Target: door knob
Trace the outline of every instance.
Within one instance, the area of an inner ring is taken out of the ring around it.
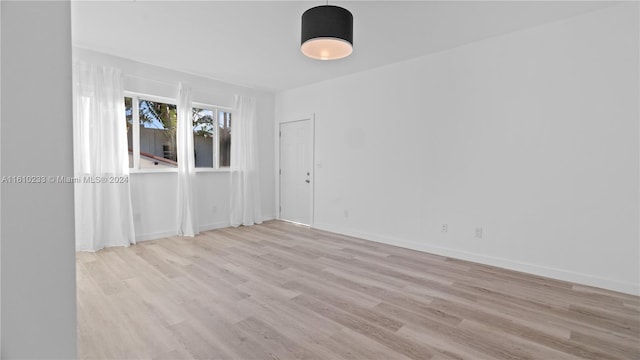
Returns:
[[[306,183],[310,183],[310,180],[308,179],[305,180]]]

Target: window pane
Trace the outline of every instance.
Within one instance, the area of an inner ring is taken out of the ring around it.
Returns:
[[[231,113],[229,112],[219,111],[218,131],[219,133],[219,167],[229,167],[230,165],[231,127]]]
[[[214,167],[214,151],[215,119],[215,111],[206,109],[193,108],[193,125],[194,141],[195,163],[195,167]]]
[[[132,128],[133,120],[132,97],[124,97],[125,110],[125,114],[127,130],[127,143],[129,164],[129,168],[133,168],[133,147]]]
[[[177,167],[176,135],[177,115],[176,105],[140,99],[139,104],[140,132],[140,168],[164,168],[168,167],[173,168]]]

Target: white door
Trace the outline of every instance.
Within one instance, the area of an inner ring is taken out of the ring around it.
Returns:
[[[312,223],[312,192],[313,148],[311,119],[280,124],[280,219],[308,225]]]

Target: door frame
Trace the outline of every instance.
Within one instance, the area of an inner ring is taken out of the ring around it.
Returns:
[[[289,221],[281,218],[281,183],[280,168],[281,148],[280,143],[281,139],[280,132],[282,124],[304,121],[310,121],[310,130],[311,148],[310,165],[309,163],[311,185],[310,198],[310,207],[309,211],[310,217],[310,224],[299,224],[307,226],[313,227],[314,223],[314,217],[315,181],[315,116],[314,112],[309,114],[303,114],[295,116],[287,117],[283,120],[277,123],[275,132],[276,142],[275,170],[276,182],[276,201],[275,218],[284,221]]]

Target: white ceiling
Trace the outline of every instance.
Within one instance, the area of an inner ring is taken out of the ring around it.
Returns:
[[[288,89],[436,52],[486,38],[574,16],[615,4],[611,2],[475,1],[331,1],[330,3],[348,8],[354,14],[354,53],[348,58],[335,61],[319,61],[306,58],[300,52],[300,18],[305,9],[325,3],[321,1],[188,1],[108,1],[104,2],[72,2],[73,45],[146,63],[200,75],[232,83],[272,90]]]

